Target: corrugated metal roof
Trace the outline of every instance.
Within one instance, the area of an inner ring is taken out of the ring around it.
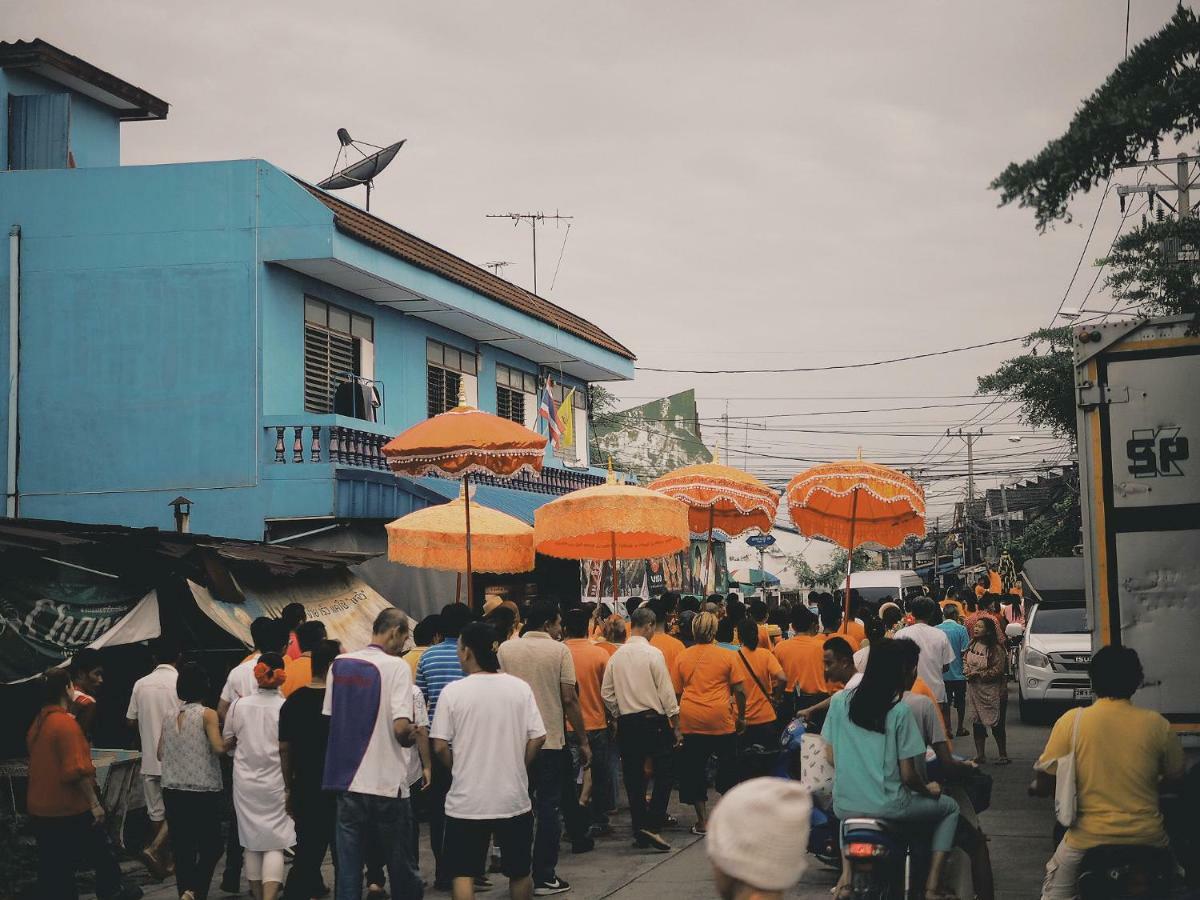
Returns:
[[[411,264],[462,285],[504,305],[559,328],[588,342],[630,360],[636,358],[630,350],[593,323],[563,308],[449,252],[409,233],[388,222],[339,199],[299,179],[294,179],[334,213],[335,225],[340,231]]]
[[[109,73],[40,39],[29,41],[0,42],[0,69],[26,69],[64,84],[100,100],[117,109],[121,120],[126,121],[165,119],[169,108],[167,103],[144,90]]]
[[[487,485],[473,486],[475,502],[514,517],[532,526],[534,522],[534,513],[541,506],[557,498],[555,494],[531,492]],[[420,477],[412,480],[422,487],[443,497],[448,501],[459,496],[460,486],[459,482],[433,477]]]

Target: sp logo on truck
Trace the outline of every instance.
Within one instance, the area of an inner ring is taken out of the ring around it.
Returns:
[[[1189,459],[1189,442],[1187,437],[1180,436],[1180,427],[1153,429],[1133,429],[1131,439],[1126,442],[1126,450],[1129,461],[1128,471],[1137,478],[1174,477],[1185,475],[1179,463]]]

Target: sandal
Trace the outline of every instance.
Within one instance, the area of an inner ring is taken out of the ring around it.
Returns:
[[[996,760],[995,765],[999,766],[1010,765],[1012,762],[1012,760],[1006,756],[1001,756]]]
[[[987,761],[986,756],[978,756],[973,759],[976,765],[984,765]]]
[[[834,900],[852,900],[853,892],[851,885],[842,885],[840,886],[836,886],[831,890]]]
[[[694,824],[690,829],[690,833],[694,835],[702,837],[706,836],[706,829],[702,828],[697,824]]]

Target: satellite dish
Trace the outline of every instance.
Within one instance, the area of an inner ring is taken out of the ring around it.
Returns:
[[[363,142],[353,140],[345,128],[339,128],[336,134],[341,145],[331,175],[316,186],[324,190],[339,190],[364,185],[366,186],[366,211],[370,210],[370,196],[374,178],[380,174],[391,162],[406,141],[402,140],[385,147],[381,147]],[[343,155],[352,146],[363,158],[338,169]],[[362,150],[362,145],[376,151],[368,154]]]

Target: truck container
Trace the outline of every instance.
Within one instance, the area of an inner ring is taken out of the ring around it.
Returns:
[[[1140,654],[1146,680],[1133,701],[1163,714],[1189,746],[1200,746],[1200,461],[1190,457],[1190,441],[1200,434],[1200,322],[1193,316],[1078,325],[1073,330],[1085,585],[1093,650],[1110,643],[1132,647]]]

